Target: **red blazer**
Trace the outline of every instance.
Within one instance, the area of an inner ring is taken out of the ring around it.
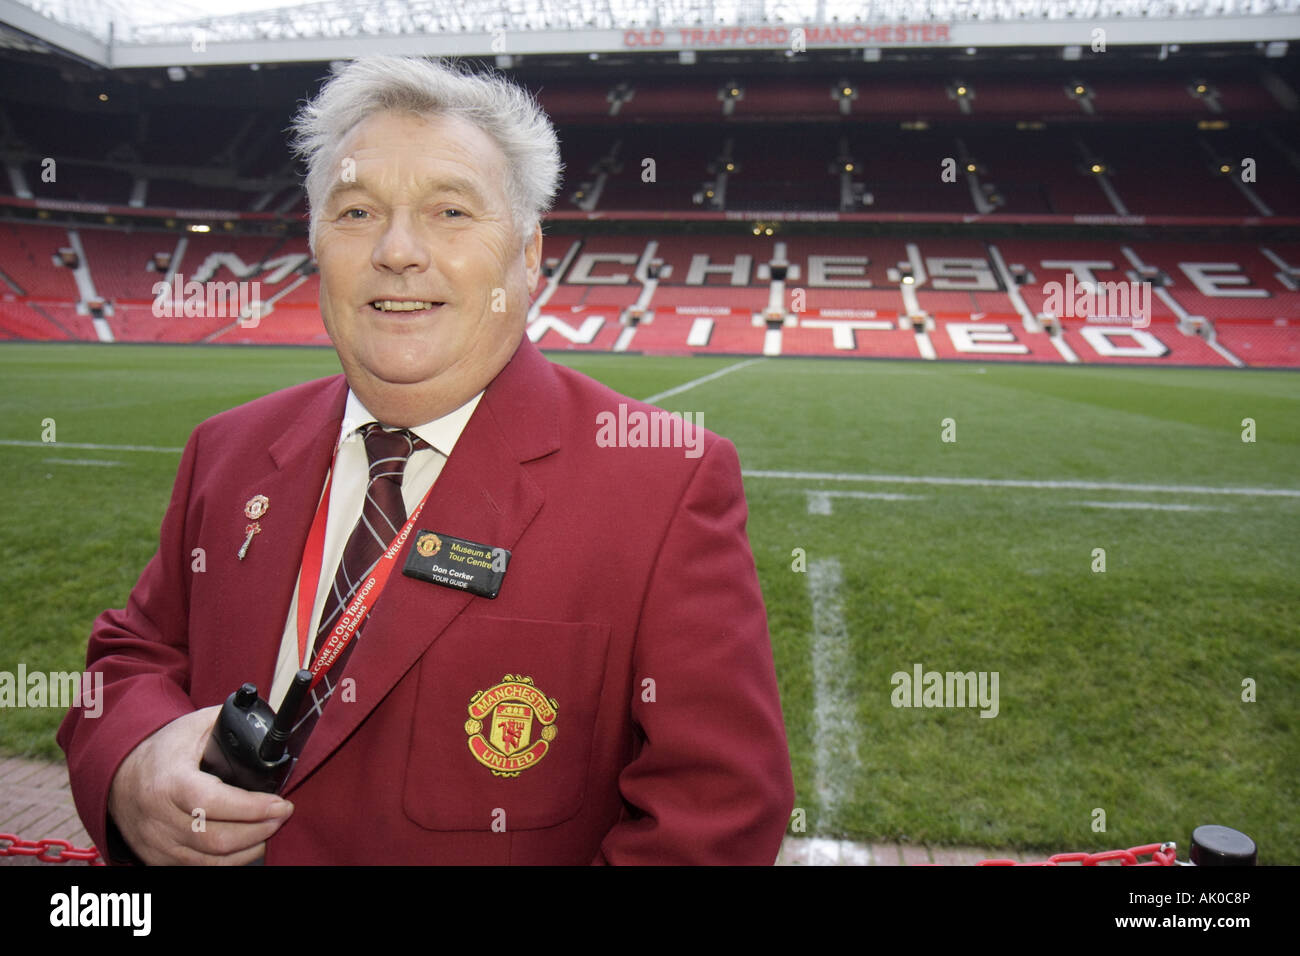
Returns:
[[[687,458],[686,449],[600,447],[597,414],[647,408],[547,359],[525,338],[510,362],[491,383],[433,489],[417,527],[513,551],[500,595],[491,600],[401,575],[411,538],[347,665],[356,700],[334,699],[316,726],[284,791],[296,812],[268,843],[267,863],[435,863],[439,864],[772,863],[794,803],[791,772],[763,604],[745,528],[747,514],[737,456],[730,442],[705,432],[702,456]],[[108,610],[94,623],[88,666],[105,674],[104,710],[98,719],[72,709],[59,730],[80,815],[98,846],[107,846],[107,793],[117,766],[141,740],[178,716],[222,701],[245,680],[268,690],[305,541],[342,419],[347,384],[339,375],[278,392],[201,423],[186,445],[156,553],[122,610]],[[528,677],[539,694],[526,707],[521,752],[533,761],[512,776],[499,776],[473,753],[492,735],[493,714],[469,712],[473,697],[507,680]],[[270,503],[244,561],[235,558],[244,537],[246,501],[261,493]]]

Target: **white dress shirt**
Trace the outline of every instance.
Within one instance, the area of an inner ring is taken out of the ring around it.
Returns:
[[[277,710],[298,668],[311,667],[312,644],[346,544],[361,514],[369,479],[369,463],[361,430],[376,419],[349,388],[334,466],[320,575],[315,597],[305,658],[299,659],[297,619],[300,594],[296,583],[284,629],[272,687],[267,699]],[[410,429],[430,446],[418,449],[411,455],[403,473],[402,496],[408,516],[435,482],[482,396],[481,391],[462,406],[438,419]]]

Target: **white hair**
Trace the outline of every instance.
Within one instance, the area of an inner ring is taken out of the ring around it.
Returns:
[[[517,230],[525,239],[531,235],[555,198],[562,169],[557,136],[551,122],[530,93],[497,74],[477,74],[439,59],[376,56],[357,59],[340,65],[316,96],[302,106],[291,124],[293,150],[307,164],[305,183],[310,213],[309,242],[314,252],[318,218],[335,172],[334,152],[348,133],[360,122],[381,110],[397,110],[429,115],[459,116],[479,127],[498,145],[505,157],[507,169],[506,193]]]

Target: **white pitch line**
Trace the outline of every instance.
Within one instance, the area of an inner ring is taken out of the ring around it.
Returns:
[[[837,807],[842,798],[852,793],[852,775],[859,766],[855,715],[857,700],[853,691],[857,671],[852,665],[852,653],[841,601],[842,573],[838,558],[827,558],[813,561],[808,569],[807,578],[813,616],[812,655],[815,739],[814,770],[815,786],[823,817],[818,823],[821,829],[832,828]]]
[[[85,466],[118,467],[123,466],[123,462],[118,461],[87,459],[56,458],[47,458],[46,463]]]
[[[1224,510],[1219,508],[1178,503],[1125,502],[1082,501],[1077,503],[1088,507],[1127,510],[1157,510],[1181,512],[1198,511],[1219,511]]]
[[[1257,497],[1283,497],[1300,498],[1300,489],[1141,484],[1068,480],[1036,480],[961,478],[940,476],[910,476],[771,470],[742,470],[743,477],[783,479],[806,481],[836,481],[893,484],[983,487],[1009,487],[1054,490],[1119,491],[1153,493],[1235,495]]]
[[[0,439],[0,446],[29,447],[43,447],[51,450],[66,449],[124,451],[170,453],[178,454],[183,452],[183,447],[175,447],[82,443],[29,441]]]
[[[804,489],[807,496],[807,509],[809,514],[832,515],[832,498],[842,498],[893,501],[902,501],[925,500],[927,496],[885,492],[838,491],[810,489]]]
[[[762,361],[760,357],[739,362],[683,384],[643,399],[645,403],[653,404],[665,398],[676,395],[740,369],[744,368]]]

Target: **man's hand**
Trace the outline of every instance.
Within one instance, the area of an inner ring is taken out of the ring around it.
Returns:
[[[251,792],[225,784],[216,777],[199,770],[199,763],[220,707],[212,706],[177,718],[140,743],[122,762],[110,787],[108,812],[132,850],[147,864],[197,864],[246,865],[264,856],[265,842],[287,819],[294,809],[289,802],[273,794]],[[196,819],[204,822],[196,833]]]

